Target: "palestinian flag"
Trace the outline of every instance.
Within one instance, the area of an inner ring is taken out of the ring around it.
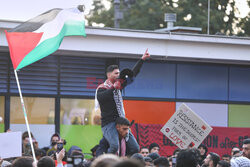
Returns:
[[[72,8],[70,9],[53,9],[46,12],[36,17],[31,19],[16,27],[10,30],[5,32],[9,47],[11,59],[15,70],[18,70],[43,58],[51,54],[56,51],[59,47],[65,35],[66,36],[77,35],[86,36],[85,31],[85,25],[83,12],[82,12],[77,8]]]

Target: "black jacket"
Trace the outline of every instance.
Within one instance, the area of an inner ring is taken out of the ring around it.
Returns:
[[[114,89],[111,84],[110,86],[105,87],[101,86],[97,88],[97,99],[99,103],[101,112],[101,118],[102,124],[101,122],[102,127],[103,127],[109,123],[114,122],[115,122],[116,118],[122,116],[126,117],[125,116],[125,114],[123,106],[123,102],[122,98],[121,91],[117,89]],[[136,77],[140,70],[144,61],[141,58],[132,69],[133,73],[133,77]],[[123,88],[127,85],[125,84]],[[124,82],[127,83],[127,80]],[[105,84],[107,81],[106,79]]]

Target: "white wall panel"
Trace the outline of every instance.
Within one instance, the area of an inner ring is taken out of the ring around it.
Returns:
[[[146,48],[149,48],[149,52],[154,59],[168,60],[208,62],[225,63],[225,62],[250,64],[250,58],[249,54],[250,50],[250,42],[249,38],[232,37],[201,34],[191,34],[169,33],[161,33],[153,31],[133,30],[106,28],[85,27],[87,36],[86,38],[79,36],[73,36],[65,37],[57,53],[60,51],[63,53],[67,53],[71,55],[76,55],[83,56],[83,54],[88,54],[88,56],[92,56],[105,55],[109,57],[117,57],[134,58],[140,56],[144,52]],[[6,39],[3,30],[15,27],[21,23],[10,21],[0,21],[0,50],[8,51]]]
[[[38,142],[39,146],[39,148],[42,148],[50,145],[50,140],[51,136],[55,133],[55,125],[37,124],[30,124],[30,129],[32,133]],[[21,131],[22,133],[26,131],[27,131],[26,124],[10,124],[10,129],[13,131]]]
[[[184,103],[188,106],[205,121],[211,126],[227,127],[228,125],[228,105],[226,104],[222,104],[204,103],[195,103],[181,102],[177,102],[176,105],[176,109],[183,103]]]

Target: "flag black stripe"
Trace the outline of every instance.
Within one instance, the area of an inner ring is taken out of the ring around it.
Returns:
[[[53,20],[62,9],[56,8],[48,11],[27,21],[12,29],[7,32],[32,32],[38,29],[44,24],[48,22]]]

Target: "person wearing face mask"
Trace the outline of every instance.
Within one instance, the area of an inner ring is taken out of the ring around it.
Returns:
[[[60,138],[59,134],[56,133],[51,136],[50,145],[47,150],[47,156],[49,152],[54,151],[56,150],[56,146],[57,142],[61,139]]]

